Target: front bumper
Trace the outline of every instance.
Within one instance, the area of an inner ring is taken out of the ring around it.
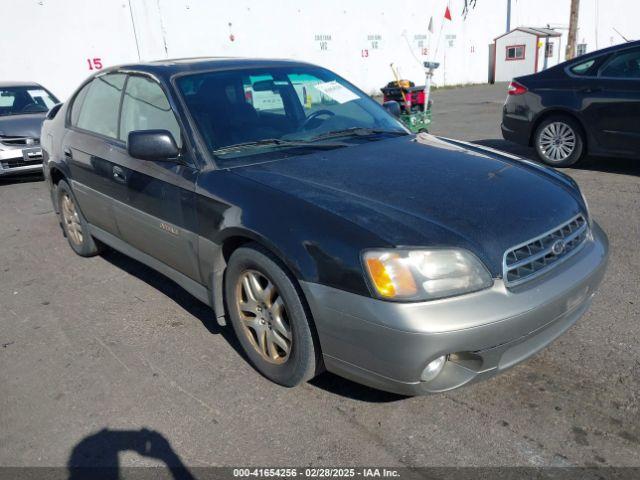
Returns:
[[[42,173],[43,169],[43,155],[41,147],[29,147],[27,148],[13,148],[5,150],[0,150],[0,176],[28,174],[29,173]]]
[[[579,253],[541,277],[515,289],[507,289],[501,280],[497,280],[492,288],[463,296],[421,303],[395,303],[364,297],[314,283],[302,283],[318,332],[325,364],[328,370],[350,379],[379,389],[410,395],[441,392],[490,377],[528,358],[552,342],[576,322],[588,308],[592,298],[605,273],[608,256],[608,239],[595,222],[593,228],[594,239],[586,244]],[[431,382],[420,382],[421,372],[429,362],[442,355],[451,355],[442,372]]]

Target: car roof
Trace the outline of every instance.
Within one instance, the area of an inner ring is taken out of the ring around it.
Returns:
[[[640,39],[635,41],[630,41],[590,52],[587,53],[579,57],[574,57],[571,61],[575,60],[575,59],[584,57],[586,59],[590,57],[598,56],[604,54],[620,50],[638,47],[640,46]]]
[[[39,84],[35,82],[15,81],[0,81],[0,88],[17,87],[36,87],[40,88],[43,87]]]
[[[542,76],[555,75],[559,72],[564,72],[567,67],[580,64],[610,53],[640,47],[640,41],[629,41],[629,42],[618,44],[608,47],[590,52],[573,58],[560,63],[540,72],[529,75],[525,75],[517,78],[522,78],[532,76]]]
[[[294,60],[280,59],[243,58],[233,57],[190,57],[186,58],[165,59],[147,62],[125,64],[111,67],[101,72],[106,72],[122,70],[132,70],[149,73],[161,77],[168,78],[177,74],[193,72],[221,70],[230,70],[251,68],[315,66],[308,63]]]

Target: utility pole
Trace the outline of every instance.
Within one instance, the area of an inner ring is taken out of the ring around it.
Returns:
[[[511,0],[507,0],[507,5],[506,24],[506,31],[507,33],[510,32],[511,28],[510,29],[511,21]]]
[[[569,60],[574,58],[576,49],[576,40],[578,24],[579,6],[580,0],[571,0],[570,15],[568,38],[565,56],[565,60]]]

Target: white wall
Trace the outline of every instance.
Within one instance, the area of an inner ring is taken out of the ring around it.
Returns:
[[[0,18],[0,80],[35,81],[44,85],[63,100],[90,74],[87,59],[101,58],[105,65],[136,61],[137,56],[130,14],[126,1],[72,0],[0,0],[0,10],[3,14]]]
[[[434,58],[442,64],[434,79],[436,84],[482,83],[488,80],[488,45],[506,29],[506,0],[477,0],[477,6],[465,20],[461,17],[462,0],[272,0],[0,0],[0,9],[3,13],[0,40],[0,80],[33,80],[41,82],[64,100],[90,72],[87,59],[99,58],[104,66],[130,62],[180,56],[211,55],[294,58],[313,62],[335,70],[371,94],[393,78],[388,64],[395,62],[403,76],[421,84],[423,78],[421,61]],[[640,2],[628,0],[581,0],[578,41],[587,43],[589,51],[623,41],[613,28],[632,38],[640,38]],[[512,25],[567,27],[570,0],[512,0]],[[451,6],[452,21],[443,21],[446,4]],[[432,15],[434,20],[434,33],[430,34],[426,28]]]

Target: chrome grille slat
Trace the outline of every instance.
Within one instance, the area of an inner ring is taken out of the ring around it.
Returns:
[[[521,244],[510,248],[503,255],[503,278],[506,286],[511,287],[521,284],[539,276],[579,251],[588,236],[588,224],[583,214],[579,214],[573,218],[550,231]],[[554,251],[554,247],[559,248],[558,241],[562,241],[563,247],[559,253]]]
[[[0,136],[0,143],[10,146],[31,146],[31,145],[35,146],[39,145],[39,138],[23,137]]]
[[[509,269],[514,269],[535,261],[545,256],[551,252],[551,245],[543,250],[519,261],[513,264],[509,265]],[[567,244],[585,231],[587,227],[586,222],[583,226],[563,239]]]

